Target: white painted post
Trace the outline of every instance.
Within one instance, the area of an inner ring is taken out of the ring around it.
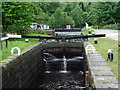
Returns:
[[[86,24],[86,29],[88,29],[88,23],[84,23]]]
[[[86,55],[88,55],[89,51],[92,51],[94,54],[95,49],[96,50],[93,45],[87,45],[85,49],[86,49]]]
[[[13,47],[11,50],[11,55],[15,54],[14,53],[14,50],[17,49],[18,53],[17,55],[19,56],[20,54],[20,48],[16,47]]]

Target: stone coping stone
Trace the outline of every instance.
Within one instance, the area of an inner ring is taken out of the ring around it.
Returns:
[[[109,71],[98,71],[96,70],[92,72],[93,76],[114,76],[114,75],[111,71],[107,70]]]
[[[88,58],[96,58],[94,59],[98,58],[102,58],[102,56],[100,56],[88,55]]]
[[[108,64],[105,62],[90,62],[88,63],[92,66],[106,66]]]
[[[90,66],[90,69],[93,70],[98,70],[109,71],[110,70],[111,72],[111,69],[107,66],[98,66],[100,67],[96,66]]]
[[[12,59],[5,59],[1,61],[0,62],[1,65],[0,66],[5,65],[14,60]]]
[[[98,53],[94,53],[95,56],[100,56],[100,54]]]
[[[92,58],[88,58],[88,61],[106,61],[103,59],[97,58],[99,59]]]
[[[12,59],[16,58],[16,56],[14,55],[11,56],[6,57]]]
[[[118,84],[118,81],[115,77],[111,76],[94,76],[94,82],[97,83],[106,83],[104,84],[108,83],[113,84]]]
[[[117,88],[115,89],[118,90],[117,87],[118,89],[118,84],[102,84],[98,83],[98,85],[96,82],[95,86],[97,90],[114,90],[113,88]],[[98,88],[99,89],[97,89],[97,88]]]

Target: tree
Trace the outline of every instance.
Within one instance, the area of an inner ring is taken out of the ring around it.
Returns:
[[[32,7],[33,4],[29,2],[3,2],[2,5],[2,19],[3,31],[12,31],[19,30],[25,28],[29,26],[33,20],[34,15]]]
[[[56,24],[55,23],[55,18],[52,14],[50,18],[49,16],[48,25],[53,28],[54,28]]]
[[[75,26],[78,27],[82,27],[82,25],[84,22],[83,18],[84,19],[82,16],[83,16],[83,12],[81,8],[80,8],[78,4],[71,12],[70,16],[72,17],[75,22]]]
[[[90,11],[90,18],[91,20],[95,25],[102,26],[110,24],[114,24],[115,22],[115,20],[113,16],[114,16],[115,7],[115,3],[113,2],[96,2],[98,3],[93,3]]]
[[[65,25],[71,25],[71,26],[75,25],[75,23],[72,17],[68,16],[66,16],[65,21],[64,20]]]
[[[115,10],[115,14],[114,15],[115,21],[116,23],[120,23],[120,0],[116,5]]]
[[[53,14],[55,18],[55,25],[56,23],[55,27],[58,28],[64,27],[63,24],[64,24],[65,14],[61,8],[57,8],[59,9],[56,9],[55,13]]]

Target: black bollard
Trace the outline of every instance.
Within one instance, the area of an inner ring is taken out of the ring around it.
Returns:
[[[88,33],[91,34],[91,30],[90,29]]]
[[[112,63],[113,59],[113,53],[111,49],[109,49],[108,52],[108,61],[111,61]]]
[[[98,44],[98,38],[95,38],[94,40],[94,44]]]

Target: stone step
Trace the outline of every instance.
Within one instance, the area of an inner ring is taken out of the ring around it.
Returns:
[[[97,66],[106,66],[108,64],[105,62],[90,62],[89,61],[90,65],[94,66],[92,65]]]
[[[111,76],[94,76],[95,80],[94,82],[99,83],[105,83],[118,84],[118,81],[115,77]]]
[[[91,70],[101,70],[105,71],[112,70],[107,66],[101,66],[97,67],[99,66],[93,66],[95,67],[90,66]]]
[[[113,84],[109,83],[105,84],[101,83],[102,84],[98,83],[99,84],[95,83],[96,87],[96,90],[120,90],[118,88],[118,84]]]
[[[106,71],[108,70],[104,71],[99,71],[97,70],[93,72],[93,75],[96,76],[114,76],[114,74],[110,71]]]

